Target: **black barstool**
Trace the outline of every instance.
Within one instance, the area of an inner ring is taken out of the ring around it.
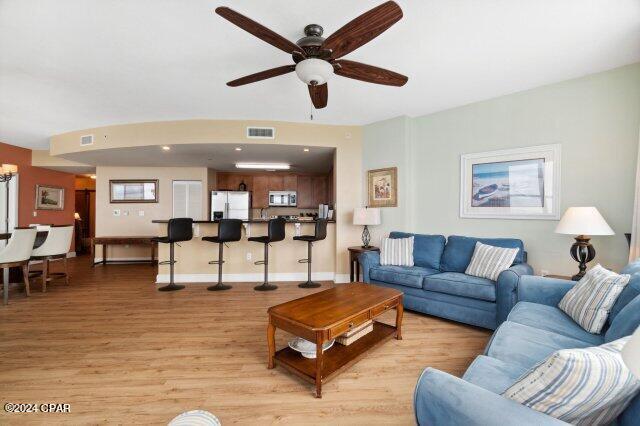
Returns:
[[[326,239],[327,219],[317,219],[315,223],[315,230],[314,235],[306,235],[294,236],[292,240],[306,241],[308,246],[308,258],[298,260],[299,263],[308,263],[308,281],[297,285],[302,288],[316,288],[321,286],[321,284],[311,280],[312,258],[312,248],[313,242],[314,242]]]
[[[268,279],[268,248],[270,243],[285,240],[285,229],[286,221],[284,218],[270,219],[268,225],[268,236],[252,237],[248,238],[249,241],[258,242],[264,244],[264,260],[255,262],[255,265],[264,264],[264,283],[258,286],[254,287],[254,290],[261,291],[268,291],[277,289],[276,285],[269,284]]]
[[[168,285],[157,289],[160,291],[172,291],[184,289],[185,285],[176,285],[174,282],[174,264],[177,262],[174,258],[174,244],[178,242],[191,240],[193,236],[193,220],[190,218],[173,218],[168,221],[167,233],[167,237],[154,237],[152,240],[159,243],[168,243],[170,248],[169,261],[158,262],[159,265],[170,264],[170,281]]]
[[[214,291],[226,290],[232,288],[230,285],[226,285],[222,283],[223,253],[223,248],[225,243],[239,241],[242,235],[242,225],[243,221],[239,219],[221,219],[218,223],[218,236],[204,237],[201,240],[216,243],[219,245],[219,255],[217,261],[210,261],[209,264],[218,264],[218,283],[214,286],[207,287],[207,290]]]

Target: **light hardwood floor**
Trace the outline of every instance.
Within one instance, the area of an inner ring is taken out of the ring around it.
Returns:
[[[179,292],[164,293],[154,290],[155,267],[147,265],[110,265],[91,268],[86,257],[70,261],[71,285],[66,287],[62,280],[51,284],[43,295],[39,281],[32,283],[31,297],[26,298],[22,289],[12,288],[9,306],[0,306],[0,402],[45,403],[54,402],[71,404],[71,414],[7,414],[0,407],[0,424],[165,424],[176,415],[186,410],[203,409],[212,412],[225,424],[414,424],[412,405],[413,389],[421,371],[429,365],[459,376],[477,354],[481,353],[490,335],[488,331],[406,311],[404,316],[402,341],[391,340],[367,354],[357,363],[324,386],[322,399],[313,398],[313,387],[280,368],[267,370],[266,309],[270,306],[328,288],[331,284],[312,290],[299,289],[294,283],[281,283],[275,292],[254,292],[252,284],[239,283],[227,292],[207,292],[204,285],[192,285]],[[278,330],[276,337],[277,348],[284,346],[288,336]],[[392,324],[395,314],[391,312],[388,321]]]

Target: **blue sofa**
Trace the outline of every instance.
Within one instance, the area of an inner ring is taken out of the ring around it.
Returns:
[[[381,266],[379,252],[364,252],[359,258],[365,282],[398,289],[404,292],[403,305],[408,309],[493,330],[506,319],[507,315],[516,303],[516,289],[522,276],[533,274],[532,268],[526,263],[526,254],[521,240],[508,238],[475,238],[459,236],[451,236],[447,239],[441,235],[428,235],[391,232],[390,238],[399,238],[414,237],[414,267]],[[465,275],[465,271],[471,260],[477,241],[486,244],[500,247],[520,249],[513,265],[499,275],[497,283],[488,279]]]
[[[556,306],[575,282],[532,276],[522,277],[518,289],[518,302],[507,318],[494,333],[484,353],[474,360],[461,379],[432,368],[426,368],[418,380],[414,400],[414,408],[418,424],[425,425],[454,424],[481,425],[553,425],[566,423],[505,398],[501,394],[523,374],[558,349],[596,346],[631,334],[640,324],[640,261],[636,261],[623,269],[622,273],[632,274],[632,278],[614,305],[602,334],[589,334]],[[640,425],[640,395],[638,395],[616,421],[619,426]]]

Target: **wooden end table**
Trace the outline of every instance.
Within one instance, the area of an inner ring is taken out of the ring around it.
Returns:
[[[403,312],[402,298],[404,294],[398,290],[362,283],[349,283],[268,308],[269,322],[267,332],[268,351],[268,369],[275,368],[276,362],[303,379],[316,384],[316,398],[321,398],[322,384],[333,377],[340,371],[355,362],[367,351],[377,346],[395,335],[397,340],[402,340],[401,327]],[[324,343],[339,336],[365,322],[374,319],[394,307],[396,311],[396,322],[395,327],[373,320],[373,331],[347,346],[336,344],[326,351],[322,350]],[[275,347],[275,335],[276,327],[316,343],[316,359],[308,359],[288,346],[276,352]]]
[[[151,260],[120,260],[115,262],[120,263],[147,263],[156,264],[156,258],[157,244],[151,236],[107,236],[105,237],[96,237],[92,238],[91,252],[92,258],[92,265],[94,266],[98,264],[106,265],[107,263],[111,263],[112,261],[107,260],[107,247],[110,245],[141,245],[150,246],[150,250]],[[95,249],[96,245],[102,245],[102,259],[99,263],[95,261],[96,250]]]
[[[366,248],[361,246],[348,247],[350,262],[350,282],[354,282],[360,279],[360,265],[358,259],[359,255],[364,252],[371,251],[375,251],[379,252],[380,250],[378,247],[372,246]]]

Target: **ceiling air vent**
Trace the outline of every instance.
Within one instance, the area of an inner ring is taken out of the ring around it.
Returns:
[[[271,127],[247,127],[247,139],[275,139],[275,128]]]
[[[86,136],[81,136],[80,143],[81,146],[92,145],[93,143],[93,135],[84,135]]]

